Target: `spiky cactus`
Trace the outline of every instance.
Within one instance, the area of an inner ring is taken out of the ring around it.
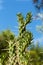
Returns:
[[[18,15],[17,13],[19,25],[19,36],[17,37],[16,48],[16,56],[17,56],[15,60],[16,61],[15,65],[18,65],[16,64],[21,65],[27,65],[28,64],[29,54],[30,53],[26,52],[26,48],[30,45],[33,38],[31,37],[33,37],[31,32],[30,32],[26,30],[26,25],[31,22],[31,15],[32,17],[31,13],[27,13],[26,17],[26,21],[24,18],[20,12]]]
[[[31,13],[27,13],[26,18],[24,19],[23,15],[20,13],[16,15],[18,16],[18,21],[19,21],[19,34],[18,37],[15,38],[14,36],[13,40],[9,38],[9,35],[7,35],[7,39],[4,40],[7,41],[8,44],[7,50],[5,49],[6,51],[8,50],[8,54],[9,56],[8,56],[8,60],[7,61],[6,64],[4,64],[4,65],[28,65],[29,53],[28,50],[26,50],[27,48],[30,45],[33,38],[32,33],[29,31],[26,30],[26,25],[31,22],[31,18],[32,16]],[[6,37],[6,35],[3,36]],[[12,36],[11,37],[12,37]],[[2,65],[3,65],[3,64]]]

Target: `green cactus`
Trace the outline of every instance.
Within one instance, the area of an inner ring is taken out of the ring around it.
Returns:
[[[31,41],[32,41],[33,37],[32,33],[29,31],[26,30],[26,25],[31,22],[31,17],[32,17],[31,13],[29,12],[29,13],[27,13],[26,18],[23,17],[23,15],[20,13],[16,15],[18,16],[18,22],[19,22],[19,35],[17,37],[14,37],[9,34],[9,32],[8,33],[7,32],[2,34],[4,34],[4,39],[8,43],[8,46],[7,49],[4,50],[8,51],[8,58],[7,60],[6,63],[4,63],[4,65],[28,65],[28,59],[29,59],[29,52],[25,50],[27,49],[27,47],[31,44]],[[10,36],[12,37],[10,38]],[[6,37],[8,37],[6,38]],[[7,34],[6,34],[7,33]],[[9,34],[9,35],[8,34]],[[10,35],[10,36],[9,35]],[[5,48],[5,47],[4,47]],[[5,61],[5,60],[4,61]],[[3,64],[2,65],[3,65]]]

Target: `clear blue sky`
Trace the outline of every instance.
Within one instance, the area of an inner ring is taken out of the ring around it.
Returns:
[[[35,5],[33,5],[31,0],[0,0],[0,31],[4,30],[9,29],[14,32],[15,32],[16,36],[18,32],[18,27],[17,29],[18,25],[17,18],[16,14],[19,12],[21,12],[24,16],[25,17],[27,12],[31,11],[34,16],[36,14],[36,10],[34,6]],[[34,21],[31,21],[33,22],[29,25],[27,25],[27,29],[31,31],[33,34],[34,39],[38,39],[42,38],[42,34],[39,34],[36,29],[36,26],[41,24],[41,21],[40,20],[36,21],[38,20]]]

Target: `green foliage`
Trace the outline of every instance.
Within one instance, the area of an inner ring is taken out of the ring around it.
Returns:
[[[42,65],[43,63],[43,47],[39,46],[39,43],[36,43],[36,45],[32,44],[30,46],[30,55],[29,60],[32,60],[29,62],[30,64],[31,65],[31,64],[34,65],[36,64],[37,65]],[[36,63],[34,63],[34,62],[35,62]]]
[[[2,65],[4,64],[5,65],[5,61],[9,60],[8,59],[9,54],[8,53],[8,49],[9,45],[8,41],[10,40],[13,41],[15,37],[13,33],[9,30],[5,30],[7,31],[2,31],[4,32],[0,33],[0,57],[2,61]]]
[[[10,30],[7,30],[1,33],[0,34],[0,50],[3,49],[7,48],[9,44],[8,43],[9,40],[12,40],[13,41],[15,36],[14,35],[11,31],[10,33]]]
[[[2,31],[4,32],[0,33],[0,41],[3,40],[13,40],[15,36],[14,35],[10,30],[5,30],[7,31]]]

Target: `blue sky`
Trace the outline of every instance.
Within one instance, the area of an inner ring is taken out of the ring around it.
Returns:
[[[36,10],[34,6],[35,5],[33,5],[31,0],[0,0],[0,31],[4,30],[9,29],[15,33],[16,36],[18,33],[18,27],[17,29],[18,25],[17,18],[16,14],[19,12],[21,12],[24,16],[25,17],[27,12],[30,12],[31,11],[34,16],[36,14]],[[34,39],[36,40],[40,40],[41,37],[41,39],[42,40],[43,40],[43,34],[39,33],[36,29],[37,24],[38,25],[41,25],[41,21],[39,20],[34,21],[36,20],[32,21],[33,22],[27,25],[27,29],[31,31],[33,34]],[[41,43],[43,42],[41,41]]]

